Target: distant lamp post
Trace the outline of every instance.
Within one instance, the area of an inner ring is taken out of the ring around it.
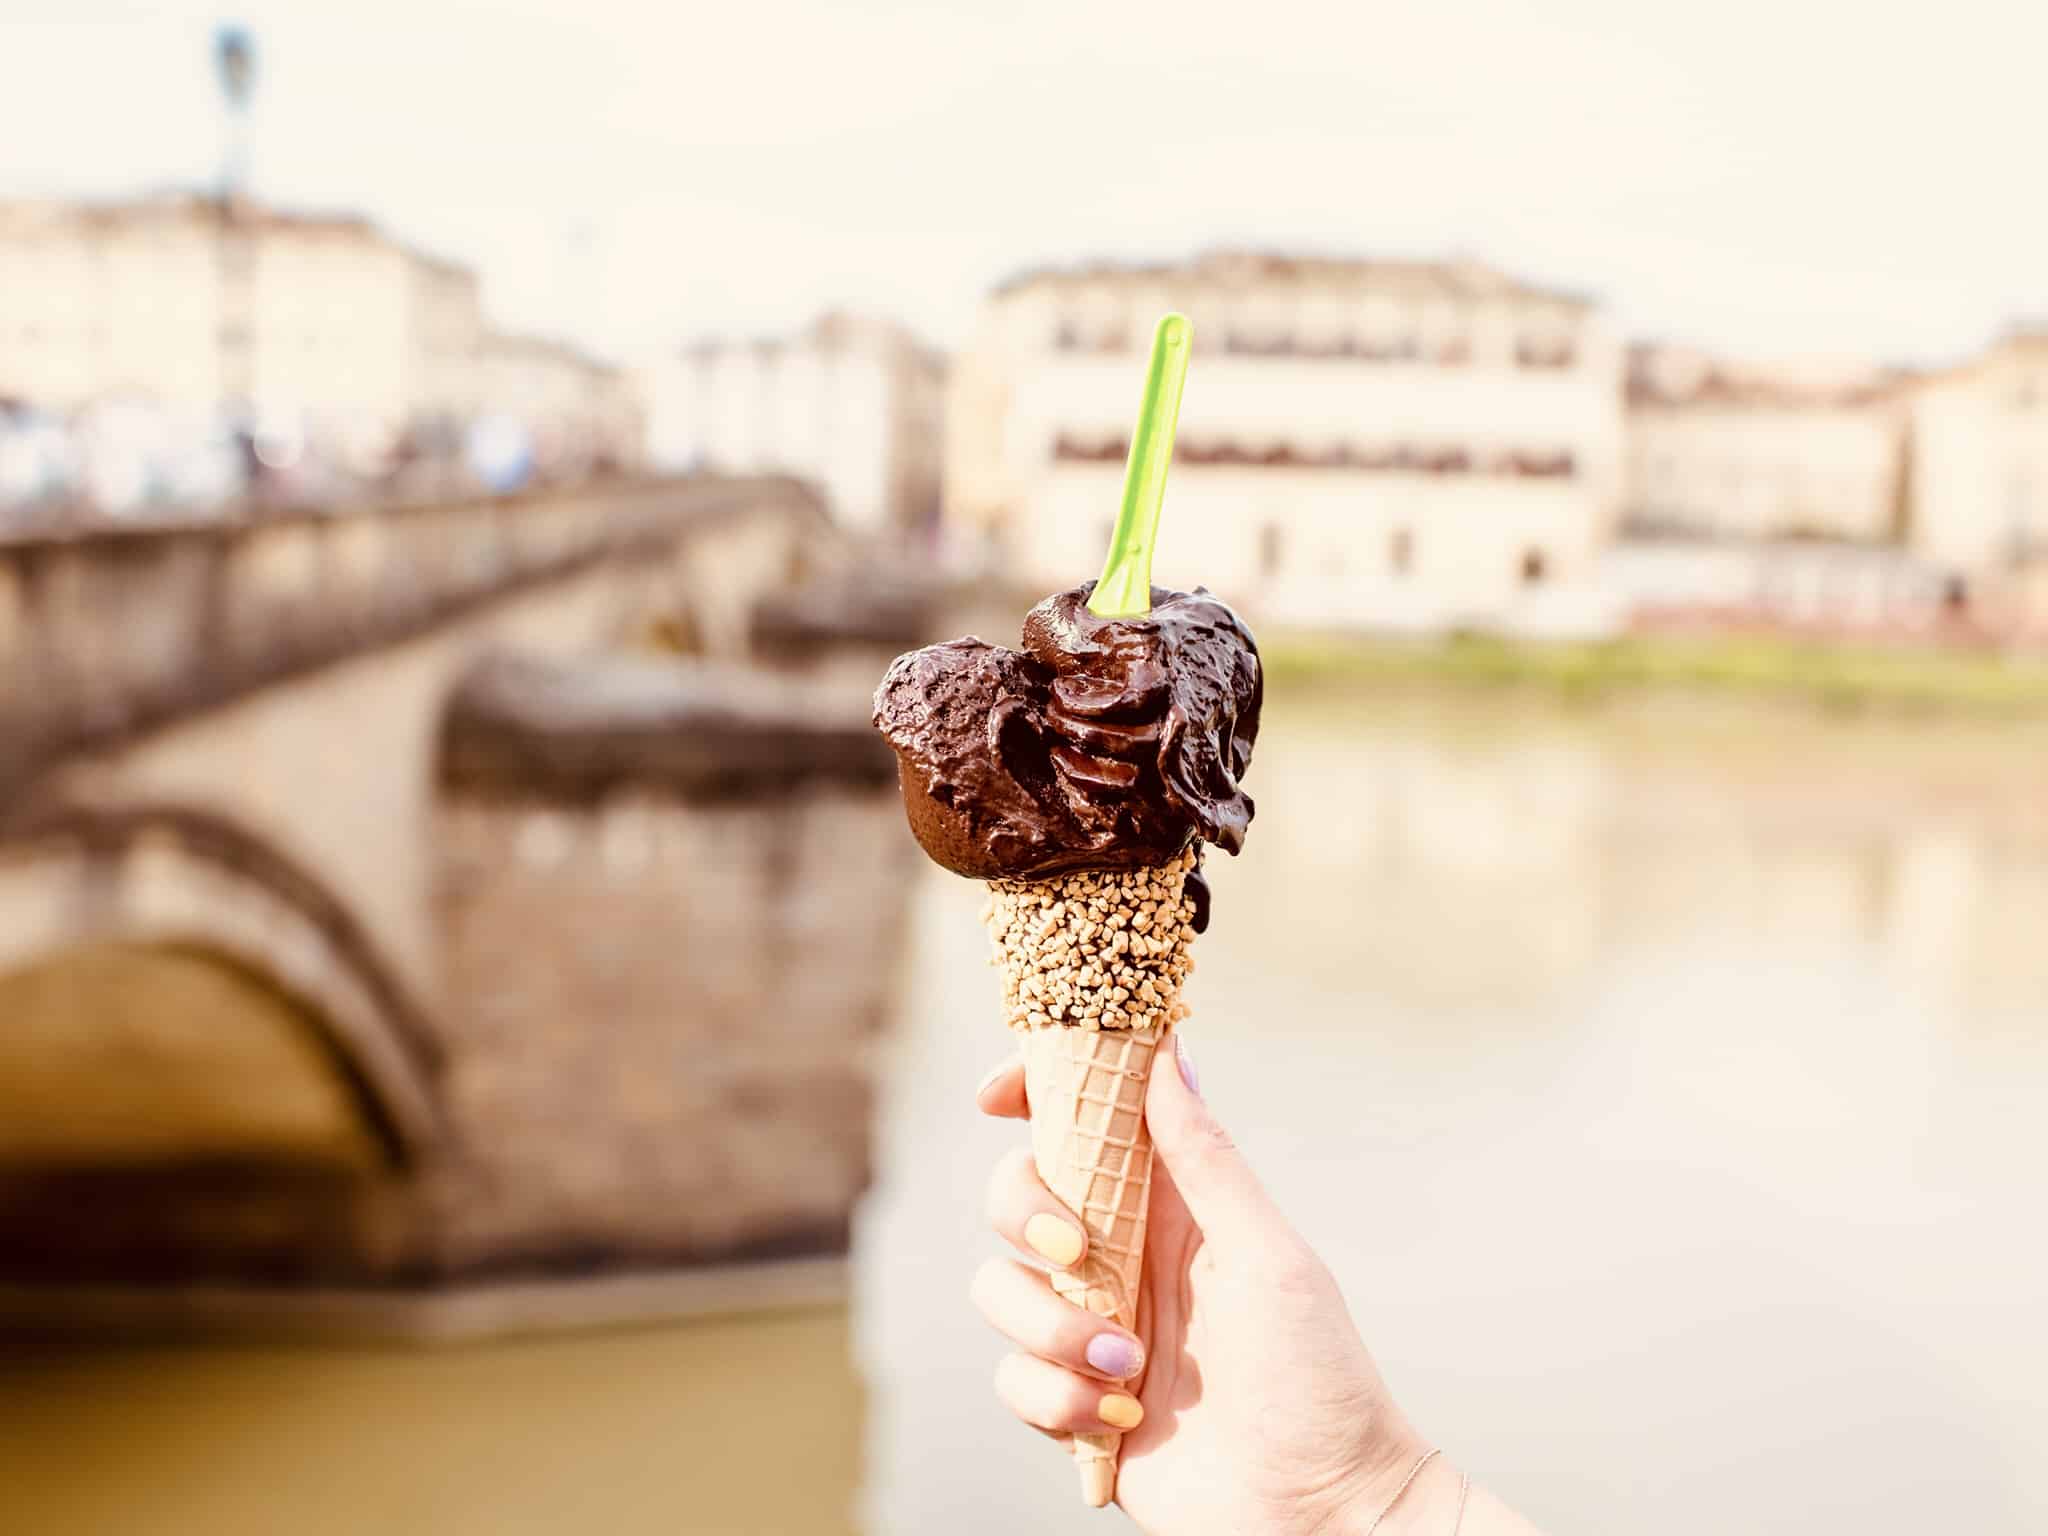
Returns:
[[[215,31],[214,52],[216,69],[226,112],[224,148],[219,191],[223,201],[238,201],[245,194],[248,169],[248,109],[255,82],[256,61],[253,37],[247,29],[237,24],[224,24]]]
[[[255,61],[253,40],[246,27],[231,23],[218,27],[215,36],[215,55],[223,90],[232,104],[238,107],[245,106],[253,85]]]
[[[247,206],[249,119],[248,108],[255,84],[256,59],[253,36],[240,24],[224,24],[215,31],[214,58],[225,109],[225,132],[218,198],[219,390],[222,413],[240,448],[246,489],[255,490],[260,468],[254,456],[254,232]]]

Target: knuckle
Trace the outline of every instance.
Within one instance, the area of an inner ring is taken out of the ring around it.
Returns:
[[[984,1315],[992,1319],[1002,1292],[1006,1261],[990,1257],[978,1265],[970,1281],[969,1291],[971,1299]]]
[[[1026,1356],[1013,1353],[1004,1356],[998,1363],[994,1375],[994,1387],[997,1398],[1021,1417],[1032,1417],[1027,1410],[1030,1398],[1028,1390]]]

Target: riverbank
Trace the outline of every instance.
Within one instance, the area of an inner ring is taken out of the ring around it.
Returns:
[[[1765,637],[1632,636],[1597,642],[1513,641],[1475,634],[1435,640],[1404,640],[1275,631],[1261,640],[1269,684],[1297,688],[1422,685],[1524,690],[1579,703],[1660,692],[1707,694],[1806,704],[1835,713],[1890,712],[2048,718],[2048,658],[2012,656],[1984,650],[1879,648]]]

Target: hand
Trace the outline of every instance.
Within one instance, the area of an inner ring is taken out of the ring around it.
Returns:
[[[1273,1205],[1237,1149],[1203,1103],[1176,1038],[1175,1067],[1159,1052],[1145,1110],[1156,1150],[1142,1292],[1135,1332],[1127,1332],[1055,1296],[1041,1269],[993,1258],[976,1274],[973,1296],[989,1321],[1019,1347],[997,1368],[997,1393],[1025,1422],[1053,1435],[1124,1428],[1117,1500],[1142,1529],[1168,1536],[1364,1532],[1428,1448],[1394,1403],[1352,1321],[1333,1277]],[[1027,1150],[1001,1162],[990,1184],[989,1216],[997,1231],[1027,1254],[1069,1266],[1084,1252],[1085,1231],[1038,1178]],[[1379,1526],[1383,1536],[1411,1529],[1450,1533],[1461,1492],[1459,1475],[1437,1457]],[[1028,1114],[1021,1062],[991,1073],[976,1095],[983,1112],[1016,1118]],[[1464,1523],[1465,1536],[1478,1533],[1476,1492]]]

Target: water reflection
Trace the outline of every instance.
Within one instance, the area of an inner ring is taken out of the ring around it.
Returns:
[[[833,1311],[423,1350],[312,1348],[111,1349],[9,1358],[0,1364],[0,1530],[54,1536],[356,1536],[366,1533],[714,1533],[749,1536],[851,1532],[864,1394],[853,1368],[845,1311]]]

